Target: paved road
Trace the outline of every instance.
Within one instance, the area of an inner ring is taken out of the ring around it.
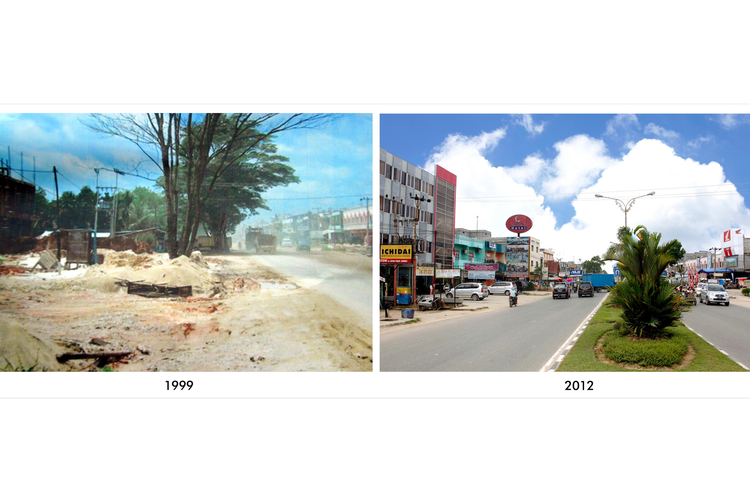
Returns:
[[[493,311],[480,312],[427,324],[398,327],[381,330],[381,371],[539,371],[607,294],[595,294],[594,298],[573,296],[569,299],[554,299],[550,296],[537,301],[524,303],[523,295],[517,308],[503,307]],[[490,296],[486,301],[498,300],[507,303],[506,296]]]
[[[358,266],[347,265],[347,259],[341,259],[336,265],[316,259],[314,255],[303,252],[286,251],[285,253],[270,255],[252,255],[261,264],[271,268],[288,277],[299,286],[325,294],[343,306],[350,309],[365,319],[371,325],[373,314],[373,301],[372,297],[373,283],[373,277],[371,269],[366,270]]]
[[[732,358],[750,368],[750,308],[736,305],[732,300],[729,307],[718,305],[707,305],[699,302],[691,311],[683,315],[683,320],[685,324],[701,335],[715,346],[729,354]]]

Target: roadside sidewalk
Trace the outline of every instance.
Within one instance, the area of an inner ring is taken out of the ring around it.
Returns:
[[[414,309],[414,319],[401,318],[401,309],[389,309],[387,319],[383,310],[380,310],[380,329],[400,326],[429,323],[449,318],[473,314],[505,308],[509,308],[508,296],[502,295],[491,295],[483,300],[477,301],[465,300],[462,305],[450,310],[428,311],[421,311],[415,306],[410,306],[406,309]],[[522,307],[526,304],[551,296],[551,292],[523,292],[519,298],[518,307]]]
[[[730,305],[737,305],[750,308],[750,297],[743,296],[740,289],[731,289],[727,291],[730,297]]]

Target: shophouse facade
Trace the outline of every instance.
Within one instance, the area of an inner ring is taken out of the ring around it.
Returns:
[[[435,175],[380,148],[380,194],[379,199],[381,263],[379,275],[383,278],[384,294],[396,301],[404,303],[415,298],[417,294],[429,293],[430,286],[434,284],[435,268],[453,268],[455,205],[455,190],[456,176],[437,165]],[[392,251],[396,246],[411,249],[410,262],[396,258]]]

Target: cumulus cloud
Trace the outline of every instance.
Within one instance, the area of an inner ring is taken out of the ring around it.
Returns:
[[[612,160],[607,154],[607,148],[603,141],[584,135],[576,135],[554,145],[557,154],[552,163],[552,168],[547,174],[541,186],[541,193],[550,199],[556,200],[573,197],[584,188],[590,185],[598,178],[602,171],[609,167]]]
[[[653,135],[667,139],[675,139],[679,138],[680,134],[678,132],[666,129],[653,123],[649,123],[644,129],[644,133],[648,134]]]
[[[475,227],[478,215],[480,228],[490,230],[494,236],[511,236],[505,227],[506,218],[520,212],[533,218],[534,227],[530,235],[540,239],[542,247],[555,249],[557,257],[584,260],[604,253],[624,223],[624,214],[614,201],[593,197],[597,193],[626,202],[654,190],[656,195],[635,200],[628,214],[628,225],[632,228],[642,224],[653,232],[662,232],[662,242],[677,238],[689,252],[712,246],[729,227],[750,227],[750,211],[734,185],[728,181],[720,164],[715,162],[705,164],[677,155],[674,149],[658,139],[639,140],[624,156],[616,157],[608,153],[602,141],[583,135],[573,136],[555,145],[556,155],[548,159],[537,153],[526,158],[523,165],[508,167],[494,165],[481,154],[492,144],[496,145],[500,134],[492,136],[485,134],[474,138],[456,135],[447,138],[434,152],[428,163],[441,165],[457,175],[457,227]],[[571,202],[575,214],[570,222],[556,228],[557,219],[547,202],[566,193],[575,193]]]
[[[532,116],[528,114],[524,114],[519,117],[517,117],[515,123],[524,127],[527,132],[532,136],[534,136],[542,133],[547,122],[543,122],[536,124],[534,122]]]

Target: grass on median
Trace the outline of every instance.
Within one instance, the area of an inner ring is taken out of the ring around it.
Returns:
[[[615,326],[621,315],[621,309],[612,307],[609,297],[593,318],[574,346],[556,370],[568,372],[590,372],[601,371],[622,372],[645,371],[602,362],[596,356],[595,347],[604,335],[604,349],[608,345],[620,353],[633,354],[633,344],[639,344],[623,338]],[[745,371],[742,367],[727,357],[681,323],[666,330],[672,335],[669,339],[650,344],[655,347],[650,355],[660,358],[662,363],[667,362],[670,356],[674,357],[677,352],[683,352],[681,346],[691,346],[696,356],[688,366],[673,371],[715,371],[719,372],[730,371]],[[626,360],[638,364],[638,358],[634,357]],[[642,346],[649,345],[643,341]]]

